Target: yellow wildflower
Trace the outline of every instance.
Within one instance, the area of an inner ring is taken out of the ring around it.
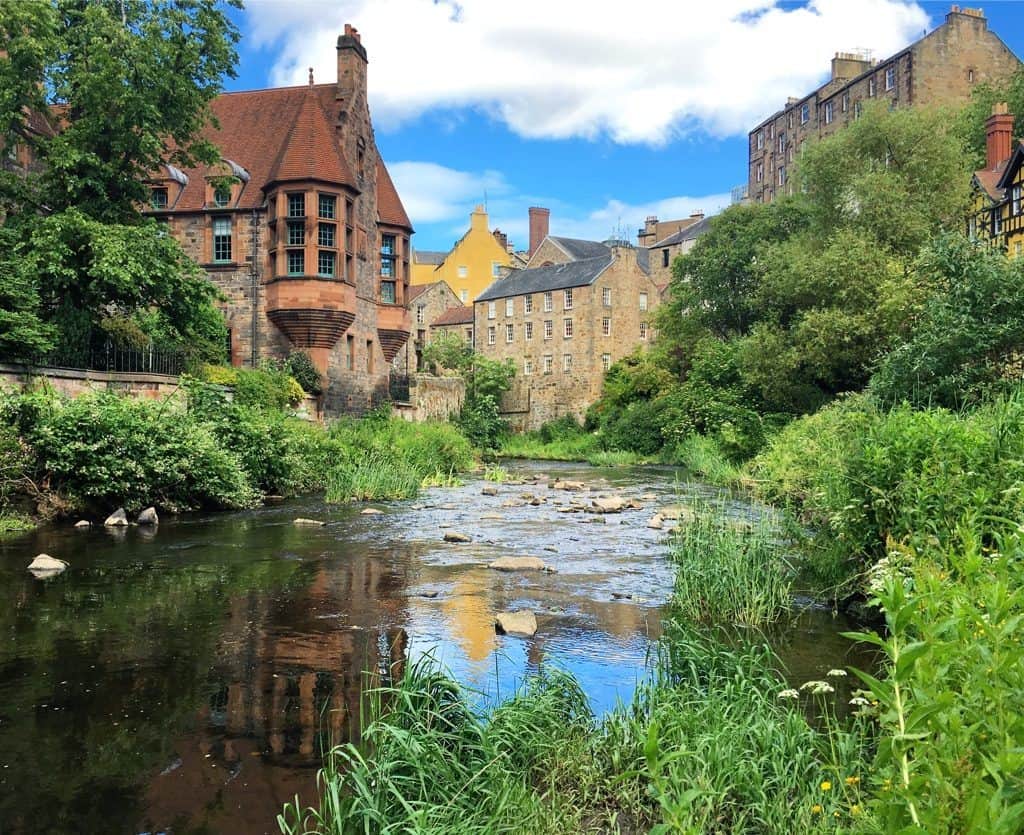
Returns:
[[[861,812],[861,807],[857,804],[853,804],[850,809],[851,815],[854,816],[858,816]]]
[[[847,777],[845,781],[847,786],[852,786],[856,785],[860,782],[860,778],[855,776]]]
[[[824,810],[820,804],[815,804],[811,810],[813,814],[819,814]]]
[[[821,783],[820,787],[822,791],[829,791],[832,786],[831,782],[826,780]]]

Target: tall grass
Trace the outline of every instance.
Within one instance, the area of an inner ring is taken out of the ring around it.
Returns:
[[[726,457],[717,441],[713,437],[695,434],[691,434],[683,438],[666,457],[669,462],[682,466],[690,476],[709,483],[720,485],[731,485],[741,482],[741,470]]]
[[[394,500],[411,498],[417,496],[424,477],[404,461],[376,452],[372,452],[363,458],[337,466],[328,473],[326,485],[325,497],[328,502]]]
[[[673,540],[671,558],[676,566],[674,606],[681,617],[695,623],[763,626],[777,619],[789,606],[792,573],[784,549],[767,523],[759,521],[748,529],[727,519],[722,512],[705,507],[699,510],[692,521],[680,527]]]
[[[643,463],[644,459],[638,453],[627,451],[613,450],[605,450],[590,454],[586,458],[587,463],[593,466],[604,467],[610,467],[631,466]]]
[[[516,435],[508,435],[502,439],[499,454],[503,457],[543,460],[584,461],[590,456],[602,451],[600,441],[596,435],[582,433],[569,437],[561,437],[545,441],[538,431]]]

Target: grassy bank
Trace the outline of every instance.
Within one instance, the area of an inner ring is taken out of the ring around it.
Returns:
[[[467,439],[447,424],[410,424],[377,412],[361,420],[345,420],[323,427],[292,416],[285,404],[262,398],[260,387],[251,384],[230,402],[221,387],[197,382],[189,383],[187,397],[158,402],[135,400],[109,393],[90,394],[71,400],[45,389],[0,397],[0,512],[4,519],[17,519],[10,508],[34,500],[40,519],[77,514],[105,515],[121,505],[131,513],[151,504],[170,512],[199,508],[228,509],[253,506],[265,495],[292,495],[326,489],[330,501],[406,498],[416,493],[425,479],[448,478],[475,465],[474,452]]]

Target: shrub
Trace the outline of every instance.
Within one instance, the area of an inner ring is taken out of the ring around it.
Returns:
[[[286,361],[285,367],[288,372],[299,384],[305,391],[312,395],[320,395],[323,390],[323,382],[322,377],[308,353],[304,351],[292,351]]]

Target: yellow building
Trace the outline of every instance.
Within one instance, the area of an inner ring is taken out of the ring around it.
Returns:
[[[1005,103],[997,103],[986,124],[987,143],[986,168],[975,172],[973,180],[973,207],[968,219],[968,234],[972,238],[986,241],[1013,257],[1024,255],[1024,144],[1011,142],[1014,118],[1008,111]]]
[[[463,304],[471,304],[495,279],[500,277],[502,269],[511,265],[512,257],[499,239],[500,232],[492,233],[488,227],[488,215],[482,206],[477,206],[470,216],[470,228],[448,253],[416,251],[413,255],[410,283],[414,285],[446,281],[459,297]]]

